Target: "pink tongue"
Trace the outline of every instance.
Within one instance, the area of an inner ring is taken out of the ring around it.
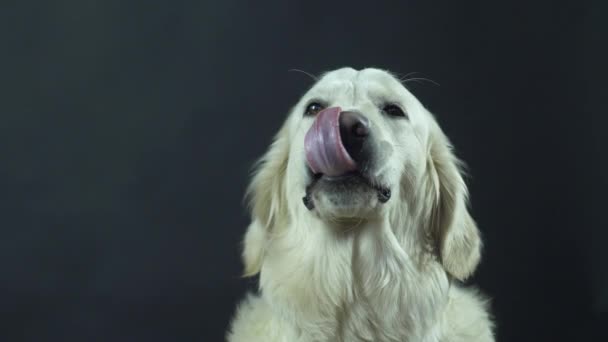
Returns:
[[[314,123],[305,136],[305,144],[306,158],[309,166],[315,174],[320,173],[329,176],[339,176],[356,169],[356,164],[348,153],[343,144],[340,135],[339,119],[341,111],[341,107],[332,107],[323,110],[318,113]]]

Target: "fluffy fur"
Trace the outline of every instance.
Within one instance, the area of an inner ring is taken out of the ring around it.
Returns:
[[[243,256],[246,276],[260,275],[260,294],[249,294],[239,306],[227,337],[228,342],[298,342],[326,341],[427,342],[494,341],[493,330],[486,302],[477,292],[459,284],[473,273],[480,259],[481,242],[479,232],[467,209],[467,189],[461,174],[460,163],[453,154],[450,144],[433,117],[399,81],[386,71],[374,69],[357,70],[345,68],[325,74],[296,104],[268,151],[257,164],[248,193],[253,218],[245,236]],[[337,209],[323,202],[312,212],[301,203],[304,191],[310,179],[305,166],[303,139],[313,120],[302,115],[309,100],[320,97],[334,105],[363,112],[373,123],[381,154],[374,179],[392,187],[392,197],[388,203],[352,208],[347,221],[335,214]],[[408,119],[396,120],[382,115],[380,103],[387,100],[396,101],[407,110]]]

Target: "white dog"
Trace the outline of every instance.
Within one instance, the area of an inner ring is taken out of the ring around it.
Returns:
[[[489,316],[486,301],[474,291],[463,287],[458,283],[471,275],[480,260],[481,242],[479,232],[467,209],[467,189],[462,177],[460,163],[452,153],[450,144],[433,117],[409,91],[392,75],[382,70],[344,68],[325,74],[297,103],[269,149],[258,165],[248,192],[252,213],[252,221],[245,236],[243,257],[247,276],[260,275],[260,295],[250,295],[240,304],[227,337],[229,342],[306,342],[353,341],[398,342],[439,341],[448,342],[493,341],[493,325]]]

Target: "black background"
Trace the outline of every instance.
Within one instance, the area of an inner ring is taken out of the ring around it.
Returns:
[[[44,2],[0,1],[0,337],[1,341],[221,341],[236,303],[256,281],[240,279],[240,240],[249,221],[242,200],[252,162],[263,153],[290,108],[312,83],[308,76],[287,70],[297,68],[316,74],[343,66],[376,66],[438,82],[408,82],[411,91],[433,112],[471,170],[472,211],[483,233],[486,247],[483,262],[473,282],[492,298],[500,341],[583,341],[604,338],[608,297],[606,194],[608,178],[606,154],[608,3],[567,1],[494,2],[430,1],[357,2],[301,1],[125,1],[61,0]]]

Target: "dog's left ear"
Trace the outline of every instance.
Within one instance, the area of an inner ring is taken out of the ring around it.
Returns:
[[[468,200],[468,191],[462,175],[462,164],[455,156],[452,151],[452,147],[448,139],[434,120],[430,132],[428,167],[428,173],[434,196],[431,211],[431,231],[436,243],[444,269],[454,277],[460,280],[465,280],[474,272],[480,260],[482,244],[479,231],[467,208]]]

